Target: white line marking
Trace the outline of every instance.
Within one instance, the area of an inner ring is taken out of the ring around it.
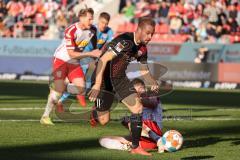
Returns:
[[[45,108],[42,107],[36,107],[32,108],[0,108],[0,111],[6,111],[19,110],[40,110]]]

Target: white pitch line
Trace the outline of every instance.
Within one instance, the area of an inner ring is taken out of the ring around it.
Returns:
[[[39,121],[41,120],[31,119],[27,119],[23,120],[17,119],[10,119],[6,120],[0,120],[0,122],[34,122]]]
[[[193,120],[197,120],[197,121],[201,120],[199,121],[204,120],[210,121],[215,120],[226,120],[226,121],[230,120],[228,121],[233,120],[240,120],[240,118],[193,118]]]
[[[40,110],[45,108],[42,107],[36,107],[32,108],[0,108],[0,111],[11,111],[14,110],[12,111],[19,110]]]

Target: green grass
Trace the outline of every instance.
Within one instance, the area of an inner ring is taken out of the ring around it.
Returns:
[[[163,122],[164,131],[171,129],[177,129],[183,134],[184,142],[182,149],[174,153],[169,153],[159,154],[152,150],[153,155],[152,158],[129,154],[123,151],[108,150],[100,147],[98,143],[99,137],[110,135],[118,135],[123,136],[128,134],[128,131],[122,127],[118,121],[111,121],[106,127],[101,127],[91,128],[87,121],[80,121],[77,123],[69,123],[57,121],[55,126],[48,127],[40,125],[38,121],[43,111],[48,93],[48,87],[46,83],[10,81],[11,82],[1,81],[0,84],[0,120],[7,120],[9,121],[0,121],[0,159],[5,160],[28,160],[32,159],[37,160],[57,159],[62,160],[72,160],[93,159],[97,160],[114,159],[124,160],[125,159],[142,159],[183,160],[214,159],[218,160],[235,159],[239,159],[240,141],[240,91],[217,91],[210,89],[176,89],[170,94],[161,98],[165,110],[164,114],[166,118]],[[123,106],[119,105],[113,112],[113,119],[118,118],[126,113]],[[74,101],[73,106],[77,114],[85,109],[80,108]],[[4,108],[36,108],[27,110],[1,110]],[[29,119],[37,121],[20,121],[14,122],[9,120],[29,120]]]

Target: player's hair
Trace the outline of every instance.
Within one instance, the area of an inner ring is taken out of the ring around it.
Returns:
[[[142,27],[141,28],[146,25],[150,25],[154,27],[155,27],[156,24],[154,20],[150,17],[142,17],[139,19],[138,26],[138,27]]]
[[[94,10],[91,8],[84,8],[86,9],[81,9],[78,14],[78,17],[82,17],[87,15],[87,13],[91,13],[89,14],[94,15]]]
[[[145,85],[144,81],[138,78],[136,78],[131,81],[132,85],[141,84],[141,85]]]
[[[99,16],[99,18],[103,18],[107,20],[108,21],[110,21],[110,17],[111,18],[109,14],[106,12],[102,12]]]

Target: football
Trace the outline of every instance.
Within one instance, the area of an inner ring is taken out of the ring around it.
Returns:
[[[170,130],[166,132],[165,132],[162,138],[162,142],[166,151],[173,152],[174,152],[180,149],[183,143],[183,138],[182,136],[178,131],[174,130]]]

